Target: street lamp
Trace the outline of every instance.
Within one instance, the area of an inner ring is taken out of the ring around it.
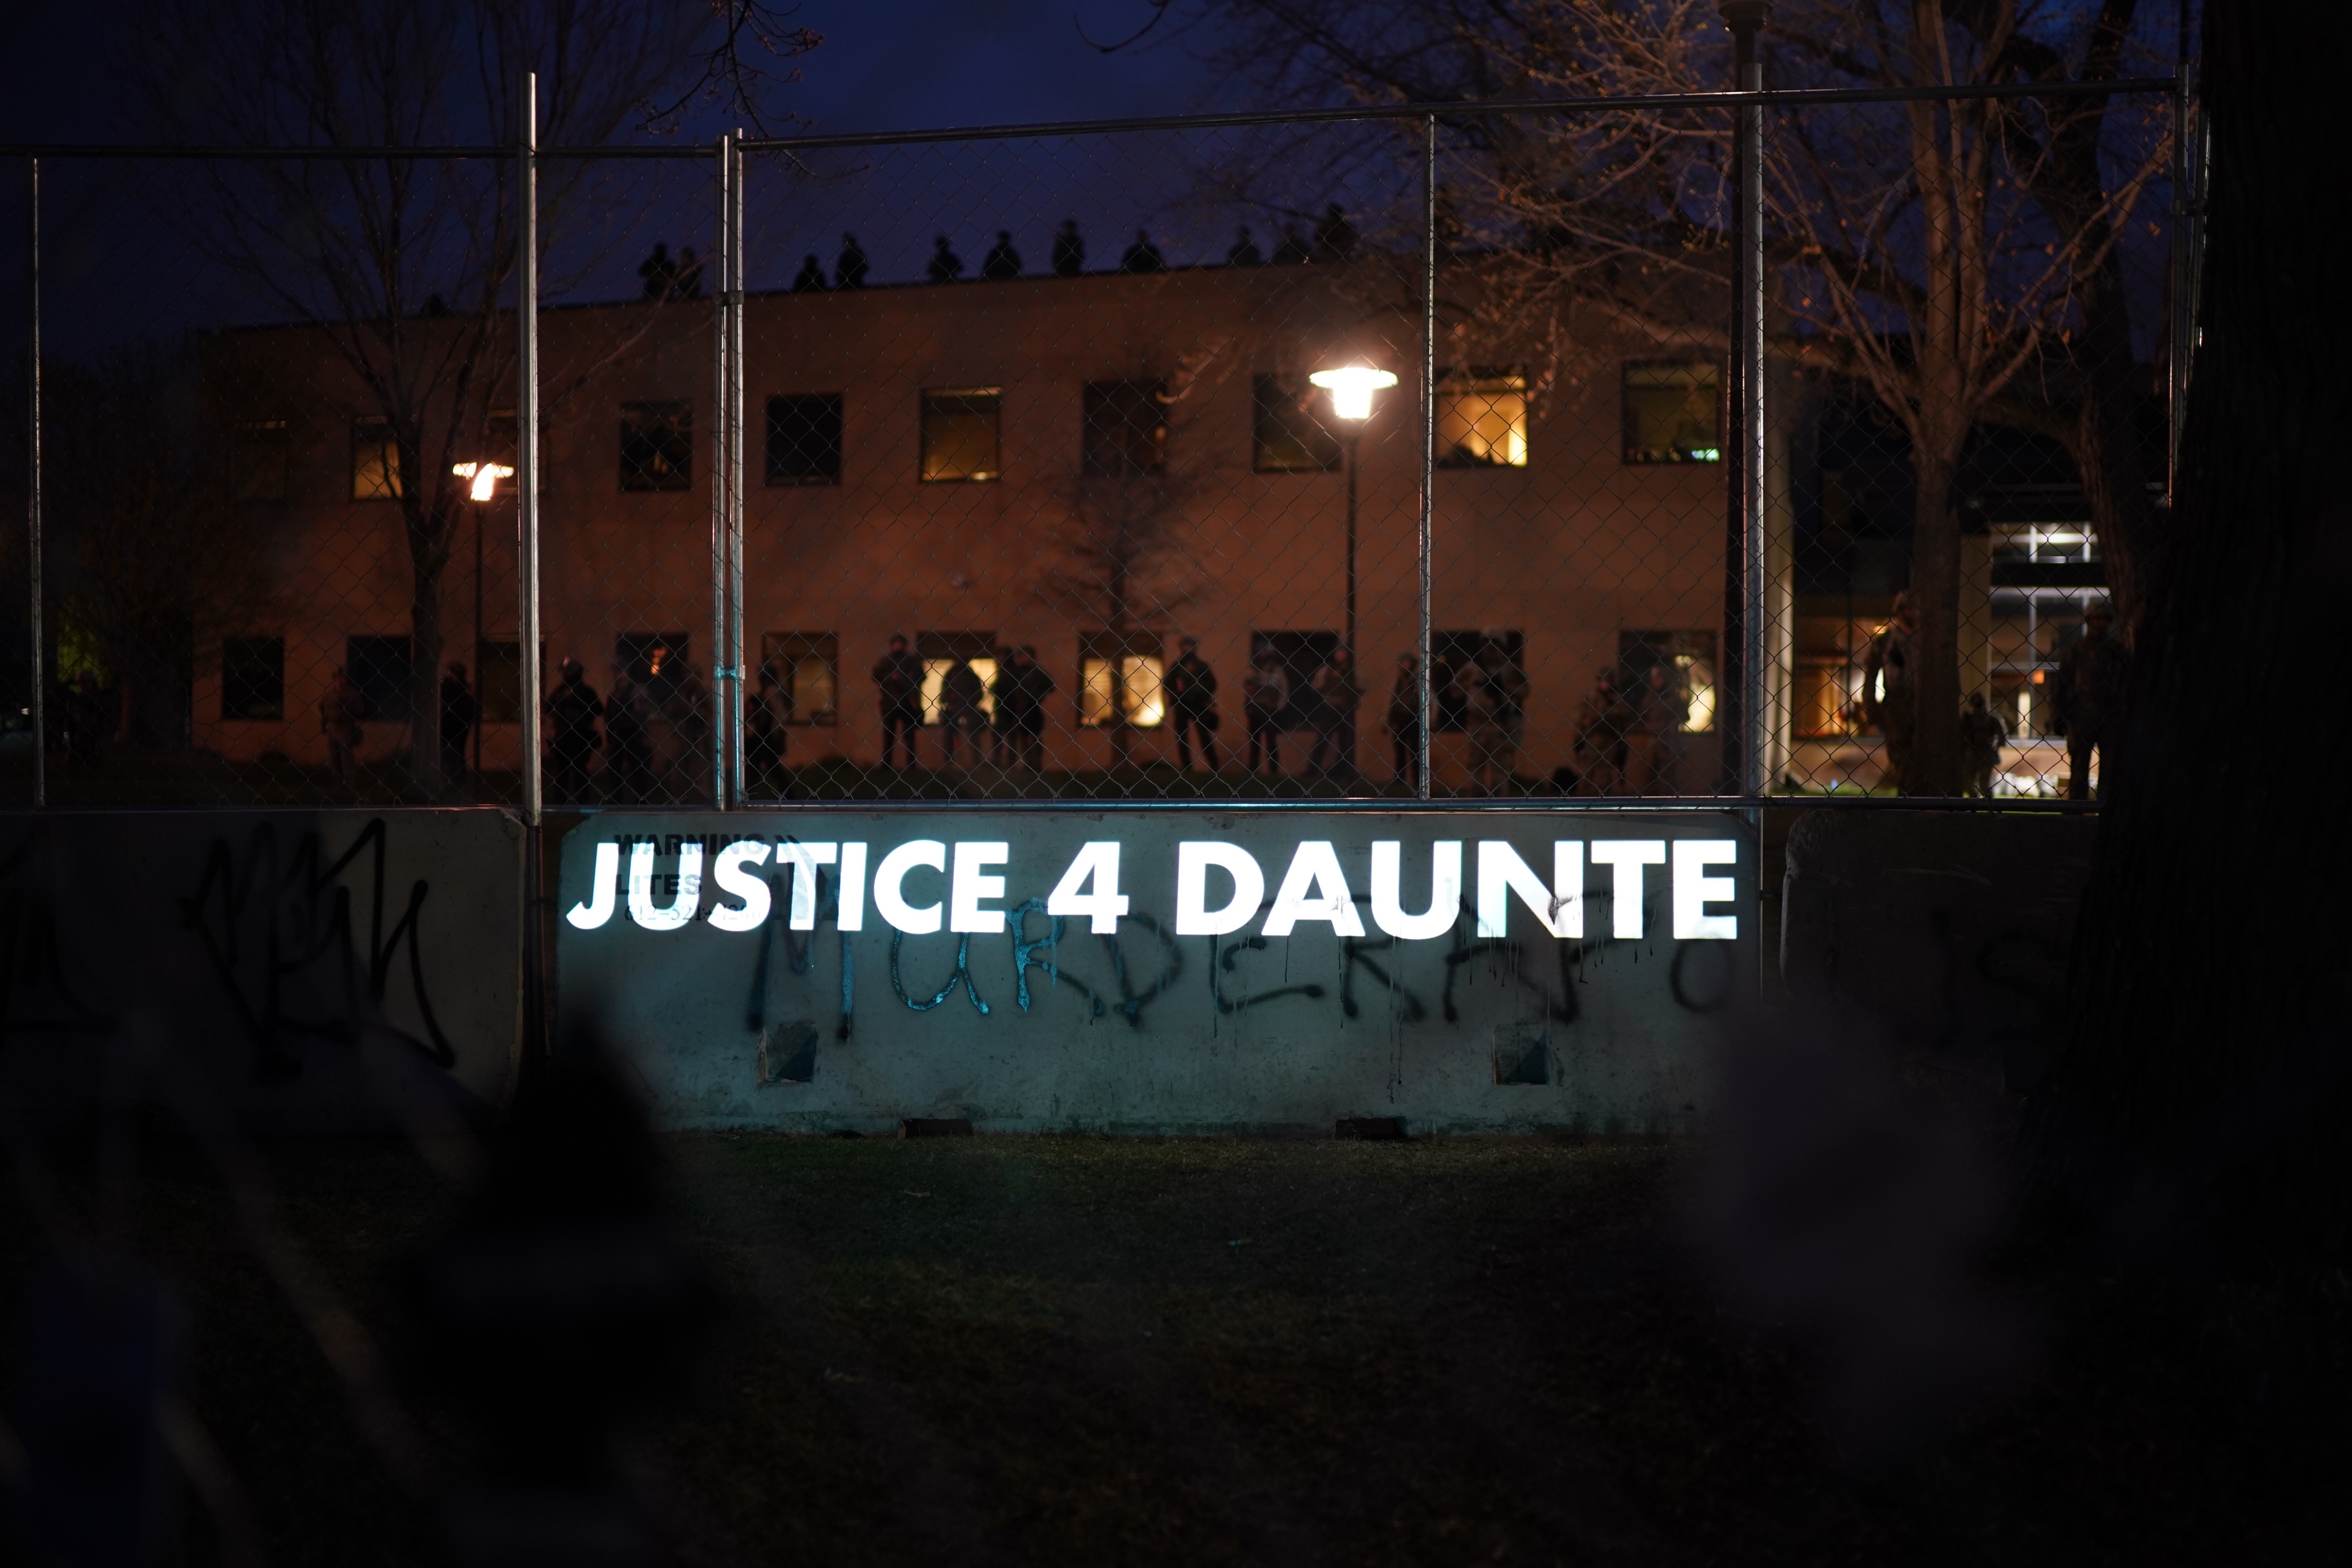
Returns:
[[[1329,392],[1334,416],[1348,426],[1346,458],[1345,645],[1349,649],[1352,672],[1360,670],[1360,651],[1358,647],[1358,447],[1362,426],[1373,411],[1374,394],[1398,384],[1396,374],[1360,363],[1311,373],[1310,383]],[[1345,765],[1355,764],[1355,727],[1352,713],[1344,727]]]
[[[483,602],[483,507],[492,499],[498,480],[513,477],[515,470],[510,465],[487,461],[453,464],[452,475],[471,480],[468,490],[475,520],[473,590],[475,638],[473,675],[478,693],[481,689],[484,621]],[[478,778],[481,772],[481,750],[482,724],[478,721],[473,727],[474,771]]]

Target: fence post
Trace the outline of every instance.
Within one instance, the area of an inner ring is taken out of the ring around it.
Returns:
[[[1725,781],[1731,793],[1753,799],[1763,795],[1764,729],[1769,718],[1764,700],[1764,247],[1761,104],[1750,102],[1734,110],[1733,187],[1730,203],[1734,257],[1726,453],[1727,498],[1724,669],[1718,682],[1718,723],[1723,739]],[[1767,0],[1724,0],[1718,8],[1734,35],[1735,91],[1760,93],[1763,79],[1757,39],[1771,9]]]
[[[732,236],[734,165],[732,135],[722,132],[717,143],[714,262],[717,269],[713,326],[713,403],[710,491],[712,627],[711,668],[713,799],[716,808],[724,811],[733,805],[730,763],[731,687],[735,673],[730,655],[730,520],[733,474],[730,429],[732,408]]]
[[[539,480],[540,411],[537,318],[536,132],[535,72],[522,72],[518,95],[517,151],[517,295],[518,356],[516,478],[519,515],[519,645],[521,794],[524,821],[535,832],[541,825],[543,807],[541,725],[541,662],[540,613],[540,487]]]
[[[28,529],[29,713],[32,733],[32,805],[46,805],[45,632],[42,492],[42,413],[39,207],[39,159],[28,157],[28,306],[29,326],[28,380]]]
[[[744,732],[747,637],[744,616],[744,541],[746,439],[744,349],[745,284],[743,206],[746,167],[741,149],[742,131],[739,127],[730,142],[729,247],[726,265],[730,302],[729,613],[732,637],[725,651],[733,672],[728,717],[732,802],[740,806],[746,798]]]
[[[1436,189],[1437,117],[1433,112],[1424,118],[1423,179],[1423,279],[1422,321],[1422,451],[1417,541],[1418,588],[1418,738],[1417,796],[1426,801],[1432,795],[1433,683],[1433,486],[1435,439],[1435,292],[1438,242]]]

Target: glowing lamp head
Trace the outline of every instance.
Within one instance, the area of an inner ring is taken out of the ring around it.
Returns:
[[[469,498],[478,502],[485,502],[492,499],[497,480],[513,476],[515,471],[512,467],[501,464],[467,462],[453,465],[453,475],[471,479]]]
[[[1398,378],[1393,373],[1363,365],[1354,365],[1313,373],[1308,379],[1314,384],[1330,391],[1334,414],[1340,419],[1354,421],[1367,420],[1371,414],[1373,393],[1398,384]]]

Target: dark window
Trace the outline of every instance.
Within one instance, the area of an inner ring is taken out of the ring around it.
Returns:
[[[348,638],[346,669],[360,696],[366,719],[382,721],[406,721],[411,716],[411,684],[413,677],[412,640],[407,637],[361,636]]]
[[[222,647],[221,682],[221,716],[223,720],[273,721],[284,718],[284,639],[276,636],[224,639]]]
[[[1253,469],[1258,472],[1336,472],[1341,468],[1343,450],[1339,436],[1323,423],[1316,409],[1318,400],[1304,379],[1261,374],[1253,377]]]
[[[1160,473],[1164,468],[1168,429],[1166,384],[1160,381],[1115,381],[1087,384],[1083,398],[1082,466],[1087,476],[1121,477]]]
[[[1623,458],[1626,463],[1647,464],[1720,461],[1721,456],[1720,372],[1713,363],[1629,363],[1623,367],[1622,395]]]
[[[1507,664],[1524,670],[1524,636],[1517,630],[1492,634],[1483,631],[1439,631],[1432,632],[1432,699],[1437,731],[1463,731],[1469,726],[1464,690],[1454,679],[1458,671],[1475,661],[1481,650],[1491,641],[1498,643]]]
[[[674,632],[618,634],[615,638],[615,664],[631,682],[651,693],[657,704],[677,695],[690,671],[690,633]]]
[[[354,500],[400,499],[401,480],[396,445],[389,419],[379,415],[355,418],[352,426],[351,496]]]
[[[236,500],[247,501],[282,501],[287,499],[290,449],[289,425],[283,420],[240,422],[235,426],[232,457]]]
[[[519,723],[522,675],[518,639],[487,639],[478,648],[475,688],[481,705],[481,721],[486,723]],[[541,663],[544,671],[544,646],[542,642]]]
[[[625,491],[667,491],[691,489],[692,405],[682,402],[624,404],[620,421],[620,488]]]
[[[837,394],[776,395],[769,399],[767,408],[766,482],[772,486],[831,485],[841,482],[842,462],[843,396]]]
[[[991,387],[927,391],[922,395],[920,477],[925,482],[992,481],[1000,477],[1000,389]]]
[[[788,723],[831,726],[837,721],[839,665],[837,638],[835,634],[772,633],[763,637],[763,671],[774,681],[778,716]]]
[[[1323,668],[1339,643],[1339,634],[1334,631],[1253,631],[1251,637],[1251,658],[1254,670],[1270,658],[1285,678],[1292,701]]]

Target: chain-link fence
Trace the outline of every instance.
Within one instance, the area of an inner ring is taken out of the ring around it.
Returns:
[[[60,802],[524,801],[534,759],[548,805],[739,803],[829,798],[1710,797],[2083,794],[2116,710],[2148,535],[2163,500],[2189,246],[2172,83],[1933,92],[1734,95],[1284,115],[915,137],[727,142],[716,149],[93,154],[28,158],[23,353],[8,480],[34,527],[9,531],[8,790]],[[526,386],[538,405],[535,507],[519,496]],[[536,170],[536,247],[517,233],[523,169]]]

